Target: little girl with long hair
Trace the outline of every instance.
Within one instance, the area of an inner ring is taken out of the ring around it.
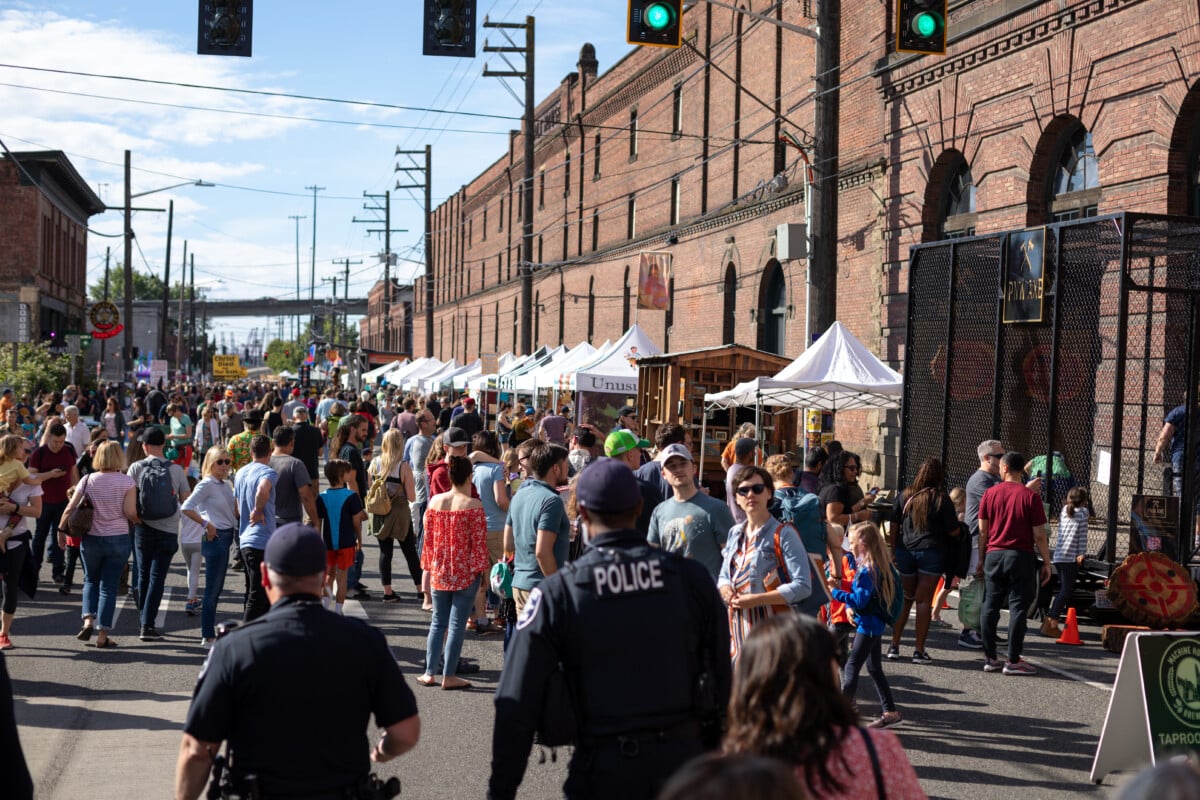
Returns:
[[[882,635],[887,624],[884,616],[890,608],[896,592],[901,590],[895,579],[887,546],[878,528],[871,521],[851,525],[847,539],[847,549],[855,574],[851,592],[838,588],[836,579],[828,579],[833,598],[846,604],[855,614],[857,626],[855,638],[842,674],[842,690],[849,701],[854,702],[860,672],[864,664],[874,684],[882,709],[882,715],[867,725],[871,728],[890,728],[902,723],[903,717],[897,709],[882,667]]]
[[[1057,639],[1062,635],[1059,623],[1074,590],[1078,573],[1085,558],[1089,515],[1089,495],[1085,488],[1078,486],[1071,489],[1060,515],[1057,546],[1052,555],[1052,560],[1060,581],[1060,588],[1044,620],[1041,630],[1042,635]]]

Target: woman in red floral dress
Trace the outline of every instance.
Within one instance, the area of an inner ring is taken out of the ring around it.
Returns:
[[[487,522],[482,502],[472,496],[472,465],[466,457],[452,456],[446,461],[452,489],[431,498],[424,518],[424,538],[420,564],[432,581],[433,611],[427,645],[425,673],[416,680],[424,686],[437,685],[434,673],[440,660],[443,664],[441,685],[444,690],[470,688],[471,684],[455,675],[468,621],[481,575],[489,566],[487,546]]]

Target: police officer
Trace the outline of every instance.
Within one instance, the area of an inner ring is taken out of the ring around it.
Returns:
[[[256,776],[259,798],[302,796],[308,800],[353,798],[370,773],[370,761],[385,762],[415,747],[420,729],[415,698],[406,685],[382,633],[361,621],[324,611],[320,600],[326,567],[326,548],[320,535],[311,527],[295,523],[280,527],[267,543],[261,572],[272,607],[267,614],[217,639],[202,669],[186,722],[176,773],[176,800],[193,800],[200,795],[221,742],[228,741],[234,779]],[[371,713],[384,732],[372,750],[365,730]]]
[[[603,457],[586,466],[577,478],[576,499],[591,545],[582,556],[547,578],[531,594],[517,624],[496,695],[489,796],[494,800],[513,799],[524,774],[535,731],[543,717],[543,705],[556,706],[556,698],[547,698],[547,687],[561,662],[579,727],[564,794],[572,800],[586,798],[652,799],[676,768],[715,744],[715,722],[727,703],[730,685],[729,636],[725,611],[708,571],[700,563],[651,547],[633,528],[642,504],[633,472],[618,460]]]

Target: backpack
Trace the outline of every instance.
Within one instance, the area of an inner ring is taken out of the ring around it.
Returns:
[[[897,569],[893,564],[889,564],[894,584],[894,591],[892,600],[889,606],[884,606],[883,601],[878,589],[873,593],[863,613],[881,618],[889,625],[897,625],[903,610],[904,594],[901,583],[901,577]]]
[[[365,499],[366,510],[370,513],[376,515],[388,515],[392,508],[392,501],[388,494],[386,485],[387,475],[380,475],[373,478]]]
[[[139,516],[144,520],[156,520],[168,518],[176,514],[179,507],[170,470],[171,462],[155,457],[150,457],[145,460],[138,482],[138,504]]]
[[[782,522],[790,524],[795,528],[807,550],[810,549],[810,543],[821,542],[821,547],[818,555],[825,554],[826,530],[821,511],[820,499],[818,495],[796,488],[795,492],[781,489],[775,496],[779,501],[779,517]]]

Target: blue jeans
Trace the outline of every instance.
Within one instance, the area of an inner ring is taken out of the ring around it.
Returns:
[[[42,515],[38,518],[32,548],[36,566],[39,572],[48,548],[48,556],[51,563],[53,577],[61,577],[64,572],[64,550],[58,546],[56,533],[57,527],[68,502],[54,503],[43,502]]]
[[[466,628],[466,623],[470,616],[479,585],[478,577],[468,587],[457,591],[433,590],[433,613],[427,642],[426,665],[425,674],[434,675],[437,667],[439,654],[444,657],[443,677],[455,676]]]
[[[135,525],[134,534],[134,542],[139,570],[138,588],[141,601],[140,620],[142,626],[154,626],[165,586],[165,582],[172,558],[179,548],[177,534],[163,531],[144,525]]]
[[[356,549],[353,566],[348,570],[347,579],[347,586],[353,588],[360,582],[364,560],[364,552],[362,548]]]
[[[82,594],[82,617],[97,617],[96,626],[99,630],[109,630],[112,626],[115,613],[117,588],[122,571],[128,560],[131,548],[129,535],[122,534],[114,536],[96,536],[90,535],[83,537],[80,552],[84,566],[84,582]]]
[[[215,622],[217,603],[223,589],[230,558],[230,546],[237,533],[236,529],[218,529],[216,539],[209,541],[206,536],[201,542],[201,554],[204,562],[205,576],[204,593],[201,610],[201,629],[202,637],[207,639],[216,638]]]

